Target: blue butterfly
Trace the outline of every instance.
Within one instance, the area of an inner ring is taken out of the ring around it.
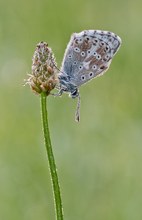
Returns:
[[[59,89],[59,95],[65,92],[69,94],[72,98],[78,97],[78,102],[76,114],[76,121],[79,121],[80,115],[79,111],[80,109],[80,102],[79,87],[84,84],[96,77],[104,74],[108,69],[111,63],[112,59],[120,47],[121,43],[120,37],[113,33],[108,31],[94,30],[86,30],[79,33],[72,34],[71,38],[67,46],[64,56],[60,72],[58,77],[59,79],[59,84],[57,88]]]

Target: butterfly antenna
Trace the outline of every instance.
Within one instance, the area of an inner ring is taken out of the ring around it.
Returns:
[[[75,121],[78,122],[80,121],[80,106],[81,102],[80,93],[78,96],[77,106],[75,116]]]
[[[54,64],[55,68],[60,72],[62,71]]]
[[[59,72],[64,74],[64,72],[63,72],[57,67],[52,59],[51,58],[52,63],[54,66]]]
[[[59,84],[57,84],[56,87],[56,89],[60,90],[59,93],[55,94],[51,94],[51,95],[56,96],[61,96],[63,92],[61,89]],[[59,72],[64,74],[55,64],[54,60],[53,60],[51,56],[51,61],[53,65]]]

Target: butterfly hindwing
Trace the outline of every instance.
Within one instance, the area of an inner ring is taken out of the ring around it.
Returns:
[[[111,32],[105,31],[93,30],[89,30],[87,31],[83,31],[79,33],[74,33],[71,37],[70,41],[65,52],[64,58],[62,64],[61,72],[69,77],[71,83],[78,87],[87,82],[95,77],[102,75],[108,69],[113,57],[116,53],[119,48],[121,43],[121,39],[118,36]]]

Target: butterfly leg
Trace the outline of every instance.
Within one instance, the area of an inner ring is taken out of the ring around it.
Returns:
[[[50,95],[56,96],[54,97],[61,96],[63,94],[63,90],[61,88],[61,91],[60,89],[58,93],[50,93]]]
[[[77,106],[75,114],[75,121],[78,122],[80,121],[80,106],[81,102],[80,93],[78,96]]]

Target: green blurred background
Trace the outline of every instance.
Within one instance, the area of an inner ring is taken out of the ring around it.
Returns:
[[[40,104],[39,97],[34,95],[28,86],[23,88],[23,80],[31,70],[31,59],[37,43],[42,40],[48,42],[55,54],[58,65],[60,67],[64,51],[72,33],[88,29],[99,29],[113,31],[122,38],[123,44],[113,61],[109,70],[104,76],[96,79],[80,88],[82,98],[81,113],[81,121],[78,125],[74,120],[74,116],[77,100],[73,100],[64,95],[60,98],[48,97],[48,104],[49,119],[51,134],[61,187],[65,218],[67,220],[142,220],[142,104],[141,100],[142,94],[142,76],[141,72],[142,66],[141,58],[142,40],[142,31],[141,27],[142,15],[142,1],[138,0],[87,0],[70,0],[40,0],[14,0],[0,0],[0,124],[0,220],[55,220],[50,180],[46,152],[43,142],[40,117]]]

